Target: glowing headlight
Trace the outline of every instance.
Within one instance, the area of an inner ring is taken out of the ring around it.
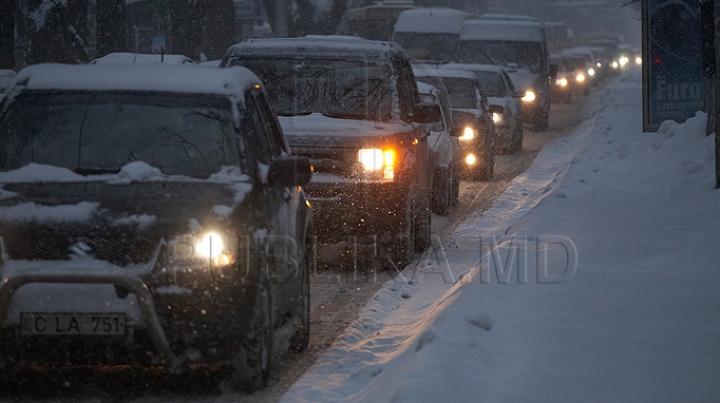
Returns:
[[[625,67],[630,61],[628,57],[627,56],[623,56],[619,59],[619,63],[621,67]]]
[[[499,113],[493,113],[492,116],[493,122],[496,124],[498,124],[503,121],[503,114]]]
[[[589,69],[588,70],[588,75],[592,77],[593,75],[594,77],[596,73],[595,69],[591,68]]]
[[[576,77],[576,81],[579,83],[581,83],[585,82],[586,78],[584,74],[582,73],[578,73]]]
[[[619,68],[619,63],[617,61],[613,61],[611,65],[612,68],[615,69]]]
[[[203,258],[214,258],[219,256],[222,252],[224,247],[223,242],[221,236],[215,233],[209,233],[204,235],[202,239],[196,243],[195,248],[196,252]]]
[[[224,238],[221,234],[214,232],[210,232],[199,235],[190,234],[175,237],[168,242],[168,260],[169,266],[176,268],[204,267],[207,262],[212,266],[219,267],[231,265],[235,262],[237,250],[237,239],[233,237],[229,238]]]
[[[367,173],[376,173],[380,171],[382,172],[382,178],[385,179],[390,180],[394,179],[395,152],[393,150],[371,149],[361,149],[358,153],[358,160],[362,165]]]
[[[472,154],[468,154],[465,158],[465,163],[468,165],[473,165],[477,162],[477,158]]]
[[[521,99],[524,102],[534,102],[536,98],[536,96],[534,92],[530,90],[527,90],[525,94]]]
[[[642,65],[642,57],[638,56],[635,59],[635,64],[638,65]]]
[[[471,127],[465,127],[463,134],[459,139],[461,141],[470,141],[474,139],[475,137],[475,130]]]
[[[556,85],[563,87],[565,87],[568,85],[568,81],[567,78],[563,77],[556,79]]]
[[[596,66],[599,68],[602,68],[602,63],[600,62],[596,62]]]

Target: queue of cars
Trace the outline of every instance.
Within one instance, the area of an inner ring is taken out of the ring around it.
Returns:
[[[523,121],[540,128],[547,127],[546,88],[538,83],[560,72],[579,85],[587,50],[562,54],[563,69],[549,60],[517,65],[510,56],[501,67],[480,46],[470,63],[413,61],[397,43],[338,36],[310,36],[302,38],[253,39],[231,46],[218,66],[201,67],[182,55],[110,54],[83,67],[54,64],[30,66],[4,82],[0,103],[0,327],[0,369],[27,364],[71,365],[100,363],[162,366],[174,373],[186,371],[192,365],[220,366],[232,385],[257,389],[267,382],[274,360],[288,349],[302,350],[308,346],[310,322],[310,246],[316,242],[335,242],[351,238],[374,245],[373,269],[402,269],[430,245],[432,213],[448,215],[459,202],[460,179],[491,180],[497,154],[516,154],[522,151]],[[494,16],[488,25],[508,28],[508,17]],[[465,46],[476,42],[495,49],[474,31]],[[542,43],[533,40],[532,55],[545,54]],[[526,74],[530,79],[519,89],[512,77]],[[446,14],[466,25],[467,15]]]

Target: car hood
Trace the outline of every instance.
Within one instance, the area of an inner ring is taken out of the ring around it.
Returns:
[[[528,89],[533,88],[539,76],[539,74],[532,73],[530,70],[524,69],[520,69],[515,71],[508,73],[516,90],[524,93]]]
[[[170,236],[184,234],[200,229],[220,225],[229,218],[233,210],[242,200],[237,189],[227,184],[195,180],[179,181],[137,181],[121,184],[104,181],[62,182],[27,182],[2,184],[3,195],[0,199],[0,234],[7,258],[11,260],[66,260],[78,257],[87,257],[108,262],[121,267],[150,262],[162,239]]]
[[[382,122],[363,120],[331,118],[318,113],[303,116],[279,117],[279,120],[290,146],[294,149],[324,147],[359,147],[376,142],[384,137],[389,137],[401,133],[412,133],[413,129],[410,125],[398,122]]]

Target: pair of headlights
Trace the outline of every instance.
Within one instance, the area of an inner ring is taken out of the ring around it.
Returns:
[[[557,79],[556,80],[555,84],[558,86],[563,87],[563,88],[568,86],[568,81],[566,77],[561,77]]]

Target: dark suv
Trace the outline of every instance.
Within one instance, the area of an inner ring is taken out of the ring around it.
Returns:
[[[300,38],[260,39],[247,40],[229,48],[220,67],[242,65],[256,73],[265,83],[293,152],[311,158],[315,171],[313,182],[306,188],[314,213],[315,232],[324,240],[338,241],[352,235],[376,241],[381,262],[386,267],[403,267],[414,258],[414,253],[426,248],[430,241],[430,209],[433,163],[424,123],[441,120],[438,105],[421,104],[413,71],[400,47],[394,43],[347,37],[313,37]]]
[[[312,170],[308,158],[291,156],[282,132],[259,79],[247,69],[210,70],[191,66],[151,65],[70,65],[36,65],[21,71],[0,106],[0,274],[0,361],[6,366],[20,365],[131,364],[162,365],[177,372],[192,364],[210,364],[230,367],[245,385],[257,386],[267,379],[274,347],[291,345],[300,350],[307,345],[309,325],[309,279],[307,269],[311,217],[302,188],[310,180]],[[279,332],[288,339],[273,338]]]

